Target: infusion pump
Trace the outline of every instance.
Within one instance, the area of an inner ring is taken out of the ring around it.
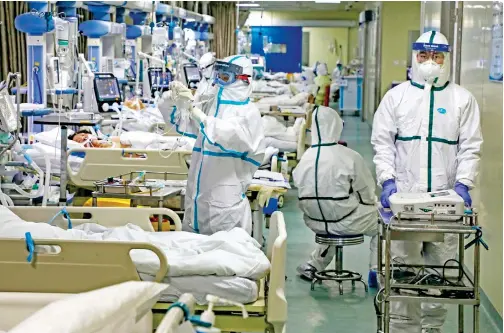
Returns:
[[[433,213],[437,215],[455,215],[454,217],[450,218],[447,216],[447,219],[458,219],[463,215],[465,210],[463,199],[453,190],[445,190],[441,191],[424,193],[396,193],[390,196],[390,207],[394,214],[403,213],[409,213],[400,217],[406,219],[411,218],[415,219],[420,218],[426,218],[426,215],[413,215],[416,214],[429,214]]]

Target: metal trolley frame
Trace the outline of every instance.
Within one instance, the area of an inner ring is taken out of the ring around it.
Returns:
[[[480,242],[481,232],[478,226],[478,218],[476,213],[465,215],[449,215],[458,219],[453,221],[446,221],[446,215],[437,215],[433,213],[427,214],[413,214],[416,219],[404,219],[412,213],[401,213],[393,216],[380,208],[379,217],[378,267],[380,284],[382,288],[376,298],[377,322],[378,332],[390,333],[390,302],[404,300],[415,302],[454,304],[458,304],[458,333],[464,333],[464,305],[473,305],[473,333],[479,333],[479,318],[480,296],[479,292],[480,274]],[[436,242],[443,241],[445,234],[458,234],[458,259],[459,265],[435,265],[417,265],[392,263],[391,244],[392,240],[428,242]],[[456,277],[445,279],[456,281],[452,284],[445,285],[397,283],[393,278],[392,266],[397,268],[416,269],[422,268],[431,269],[441,269],[458,273]],[[473,247],[474,257],[473,277],[471,278],[464,270],[465,237],[470,237],[474,235]],[[459,293],[458,297],[454,297],[422,295],[422,291],[426,292],[428,290],[435,290],[447,292]],[[399,293],[398,290],[409,291],[409,294]],[[384,240],[386,245],[383,252],[383,242]],[[380,293],[384,296],[379,300]],[[383,253],[384,252],[385,260],[383,263]]]
[[[143,177],[139,183],[132,184],[133,180],[137,178],[142,172],[132,172],[120,175],[95,182],[95,191],[92,192],[92,206],[97,206],[97,198],[110,198],[131,199],[131,207],[135,202],[150,203],[155,202],[159,208],[163,208],[165,200],[182,194],[182,188],[178,187],[173,187],[167,186],[160,189],[146,183],[146,180],[154,179],[167,181],[174,176],[187,176],[187,174],[176,173],[172,172],[151,172],[147,171],[143,173]],[[162,216],[158,216],[158,231],[162,231]],[[122,180],[121,184],[108,182],[112,179],[115,180]],[[139,187],[145,188],[143,192],[139,192]],[[183,197],[181,201],[183,202]]]

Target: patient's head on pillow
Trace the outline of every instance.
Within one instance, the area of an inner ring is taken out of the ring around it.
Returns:
[[[83,129],[85,130],[80,130],[69,136],[68,135],[68,139],[79,143],[83,143],[93,134],[88,130],[87,130]]]

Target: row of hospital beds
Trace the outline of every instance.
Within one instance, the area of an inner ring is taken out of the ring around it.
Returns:
[[[43,239],[34,239],[35,247],[46,246],[59,249],[59,251],[47,253],[35,251],[32,262],[27,262],[27,242],[23,239],[0,238],[0,291],[0,324],[0,330],[8,330],[19,322],[23,316],[34,311],[55,298],[54,294],[73,294],[92,290],[128,281],[137,281],[142,280],[130,256],[130,251],[140,249],[154,252],[159,261],[159,269],[154,280],[161,283],[170,271],[170,257],[153,244],[140,242]],[[242,318],[240,307],[226,306],[218,306],[213,309],[216,315],[216,326],[226,332],[284,332],[287,314],[287,304],[284,291],[285,285],[286,247],[287,236],[283,215],[279,211],[271,217],[266,253],[270,263],[270,269],[265,277],[259,280],[255,301],[245,306],[249,314],[248,318]],[[177,233],[181,230],[180,220],[174,212],[168,209],[157,208],[114,208],[66,207],[74,228],[84,223],[95,223],[110,228],[116,228],[131,223],[148,232],[155,232],[149,219],[154,215],[162,214],[170,217]],[[10,207],[11,211],[25,221],[45,223],[57,214],[60,208],[56,207]],[[154,305],[148,317],[142,317],[143,329],[135,332],[150,332],[158,326],[172,303],[164,301],[162,296],[161,301]],[[67,227],[66,219],[60,216],[52,223],[64,229]],[[39,302],[22,302],[28,295]]]

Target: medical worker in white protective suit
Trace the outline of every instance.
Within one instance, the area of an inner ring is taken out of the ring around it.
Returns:
[[[371,237],[370,269],[376,269],[378,220],[375,204],[375,182],[361,155],[353,150],[338,144],[343,128],[343,121],[335,110],[324,106],[316,106],[313,112],[311,129],[312,135],[312,146],[304,154],[293,173],[294,184],[298,189],[299,205],[303,213],[306,225],[317,234],[346,235],[354,235],[363,234]],[[298,267],[301,277],[311,281],[314,272],[324,270],[330,263],[335,255],[335,247],[319,245],[308,262]]]
[[[213,66],[216,60],[214,53],[208,52],[201,56],[198,62],[198,65],[202,78],[198,85],[198,87],[194,96],[194,103],[207,114],[208,108],[210,108],[218,90],[217,86],[212,84],[211,76],[213,72]]]
[[[172,100],[176,107],[171,106],[169,100],[159,107],[165,118],[174,121],[178,130],[186,135],[197,138],[191,160],[185,202],[185,214],[183,224],[185,230],[208,235],[224,230],[240,227],[251,233],[252,221],[249,203],[245,194],[255,172],[263,161],[264,149],[262,144],[263,132],[260,112],[249,99],[252,89],[252,62],[244,56],[233,56],[214,63],[213,81],[218,87],[217,95],[207,115],[197,107],[193,106],[193,99],[189,89],[178,82],[173,82],[170,92],[165,94],[166,99]],[[191,120],[186,118],[186,113],[190,113]]]
[[[412,74],[413,80],[402,84],[390,90],[383,99],[375,115],[371,140],[375,153],[374,159],[378,182],[382,187],[381,202],[384,207],[390,207],[389,196],[397,192],[426,192],[453,189],[463,198],[467,206],[471,206],[472,202],[468,191],[473,188],[478,172],[482,139],[479,108],[475,98],[470,92],[456,84],[449,82],[450,67],[449,46],[446,38],[438,32],[432,31],[423,34],[413,45]],[[446,309],[440,304],[425,303],[421,305],[417,303],[393,302],[391,309],[391,333],[399,333],[430,332],[440,332],[446,316]],[[392,241],[392,257],[395,262],[418,264],[442,265],[449,259],[455,259],[457,252],[457,235],[447,233],[443,243]]]

